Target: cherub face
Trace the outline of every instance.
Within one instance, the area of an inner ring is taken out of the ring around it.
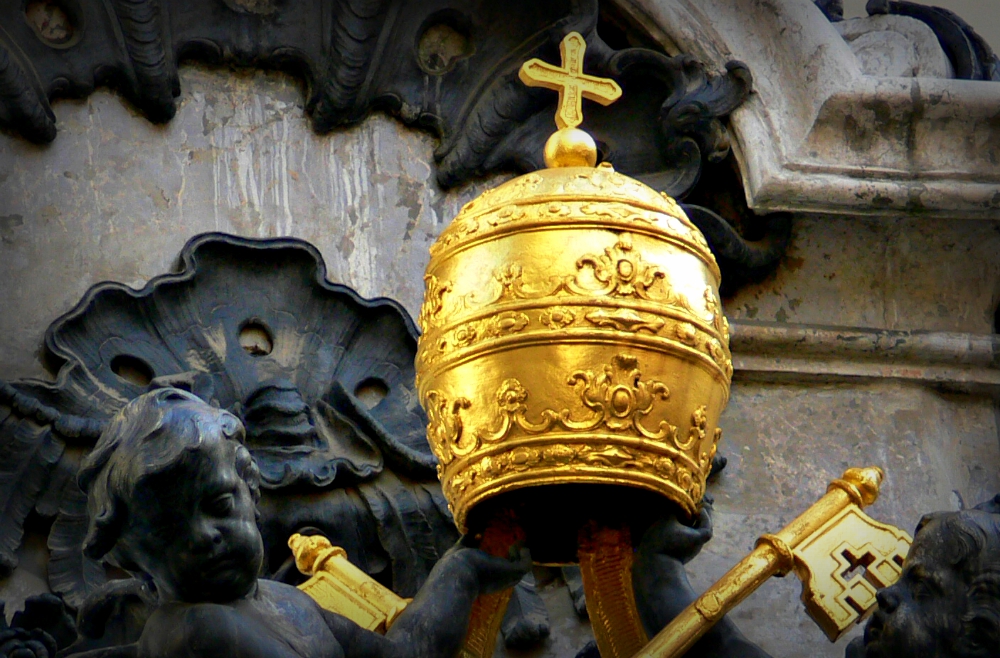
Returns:
[[[256,523],[254,502],[246,483],[238,476],[235,463],[236,443],[220,435],[207,438],[200,448],[187,454],[177,465],[144,480],[136,489],[133,499],[128,502],[129,518],[119,545],[127,556],[141,569],[153,578],[162,601],[209,602],[229,602],[253,592],[263,559],[263,545]],[[211,431],[211,423],[206,423],[206,431]]]
[[[866,627],[864,637],[866,658],[885,658],[903,656],[915,658],[942,658],[953,655],[951,649],[963,632],[962,617],[967,605],[967,588],[960,573],[952,567],[948,540],[940,519],[932,519],[918,532],[906,561],[902,577],[896,584],[880,591],[877,597],[879,606]]]

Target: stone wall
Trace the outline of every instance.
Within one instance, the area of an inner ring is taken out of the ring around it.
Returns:
[[[758,534],[776,530],[810,505],[847,466],[878,464],[889,474],[873,516],[911,530],[923,512],[974,504],[1000,490],[1000,452],[995,401],[1000,382],[993,318],[1000,295],[1000,222],[893,216],[874,218],[797,215],[791,248],[778,274],[725,302],[734,330],[735,384],[723,422],[728,468],[710,491],[716,498],[716,537],[690,568],[696,588],[705,588],[751,549]],[[381,116],[322,138],[309,130],[298,82],[280,75],[185,67],[178,116],[166,126],[153,126],[111,93],[98,92],[85,101],[56,103],[61,133],[54,146],[39,148],[11,136],[0,136],[0,362],[0,379],[46,376],[38,355],[45,328],[100,280],[118,280],[136,287],[171,268],[185,240],[207,230],[257,237],[292,235],[313,242],[326,257],[330,279],[352,286],[363,295],[396,297],[415,316],[421,299],[428,246],[464,203],[497,180],[443,193],[433,179],[433,139]],[[846,639],[832,646],[803,612],[794,578],[769,582],[734,613],[747,634],[777,657],[842,656]],[[533,656],[570,656],[583,644],[589,630],[573,618],[566,589],[556,584],[542,589],[553,616],[553,639]],[[33,535],[18,573],[0,586],[0,598],[15,599],[44,585],[44,545]]]
[[[401,301],[415,317],[422,297],[427,248],[465,202],[477,195],[489,182],[448,193],[439,191],[432,176],[434,139],[379,116],[354,129],[319,138],[309,126],[298,81],[281,75],[185,68],[180,82],[184,90],[175,119],[160,127],[138,116],[118,96],[102,91],[81,102],[65,101],[56,104],[61,132],[54,145],[39,148],[14,137],[0,137],[0,235],[3,251],[0,280],[9,281],[0,297],[5,340],[0,350],[5,379],[40,375],[37,355],[44,327],[75,304],[91,284],[113,279],[139,287],[153,276],[169,271],[183,244],[197,233],[219,231],[251,237],[295,236],[313,243],[324,254],[331,279],[351,286],[366,297],[389,296]]]

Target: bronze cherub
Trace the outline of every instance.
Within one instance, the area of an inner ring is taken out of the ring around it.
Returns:
[[[847,651],[847,658],[995,658],[1000,656],[1000,518],[997,498],[972,510],[934,513],[924,516],[917,527],[912,547],[905,563],[902,576],[896,584],[879,591],[877,609],[868,623],[863,637],[852,642]]]
[[[198,656],[245,658],[335,658],[357,656],[405,656],[433,658],[456,655],[464,637],[472,604],[477,595],[513,586],[525,573],[530,562],[497,558],[459,543],[438,562],[413,602],[383,637],[323,610],[304,593],[288,585],[258,578],[265,555],[258,524],[259,471],[243,442],[244,427],[236,417],[178,389],[165,388],[140,396],[118,412],[81,468],[80,485],[88,493],[89,527],[84,549],[91,558],[107,557],[142,580],[159,602],[145,626],[136,648],[139,658],[186,658]]]

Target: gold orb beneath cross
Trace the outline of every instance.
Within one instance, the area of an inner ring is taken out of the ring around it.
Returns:
[[[592,137],[584,131],[576,128],[564,128],[552,134],[546,143],[544,150],[545,163],[548,168],[579,167],[593,167],[597,164],[598,152],[596,143]]]

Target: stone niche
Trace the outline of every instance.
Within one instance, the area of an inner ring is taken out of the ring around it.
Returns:
[[[1000,144],[995,112],[1000,103],[1000,83],[868,76],[844,36],[807,0],[789,1],[779,8],[749,0],[638,0],[620,3],[623,11],[646,27],[667,52],[689,52],[719,71],[730,58],[744,62],[754,75],[755,92],[729,119],[734,153],[748,205],[757,212],[793,212],[791,240],[777,271],[723,300],[733,329],[734,386],[722,423],[727,467],[709,491],[715,498],[715,538],[688,568],[696,589],[703,590],[746,554],[760,534],[777,530],[820,497],[828,482],[849,466],[880,465],[887,471],[882,498],[871,509],[872,516],[911,531],[923,513],[973,505],[1000,492],[1000,366],[996,316],[1000,293]],[[502,172],[443,191],[436,181],[433,137],[380,114],[321,136],[312,130],[299,82],[286,74],[185,65],[180,70],[176,117],[154,125],[115,94],[99,89],[84,100],[62,100],[53,105],[60,136],[49,146],[36,146],[9,133],[0,138],[0,379],[52,378],[39,357],[45,329],[97,283],[111,279],[137,288],[171,268],[187,239],[212,230],[248,237],[296,236],[316,246],[327,263],[328,277],[367,298],[392,297],[416,318],[421,302],[429,246],[465,203],[511,174]],[[732,613],[744,633],[775,656],[839,657],[859,629],[832,645],[803,612],[795,578],[770,581]],[[508,655],[571,657],[590,637],[589,626],[575,617],[568,591],[558,582],[540,588],[551,618],[552,635],[540,649]],[[26,595],[47,590],[44,535],[29,529],[16,571],[0,585],[9,616]]]

